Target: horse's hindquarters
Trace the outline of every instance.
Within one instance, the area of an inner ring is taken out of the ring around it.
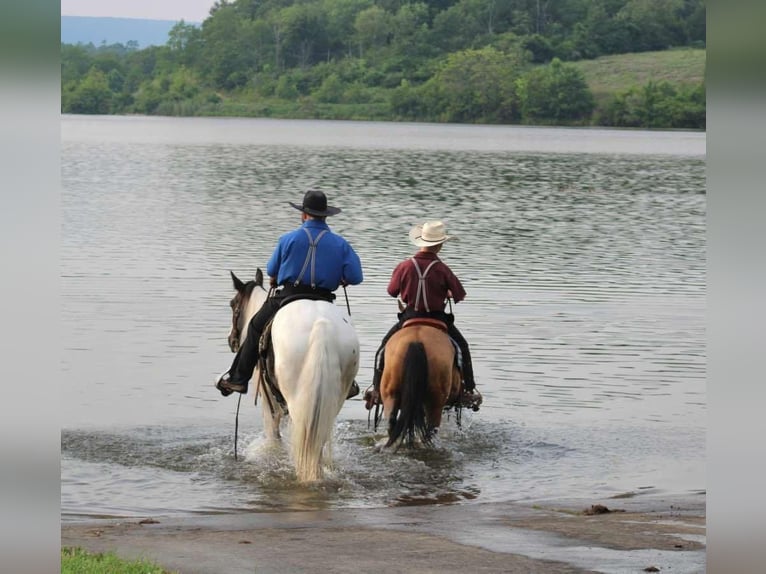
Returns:
[[[291,441],[294,461],[299,479],[306,481],[320,479],[322,472],[322,449],[330,444],[335,422],[359,365],[359,345],[355,330],[348,317],[335,305],[324,301],[298,300],[287,305],[276,313],[272,327],[276,382],[287,403],[291,423]]]
[[[337,363],[341,373],[343,384],[349,386],[356,375],[359,367],[359,343],[357,333],[349,316],[337,306],[326,301],[306,300],[299,300],[290,303],[276,313],[272,326],[272,335],[275,363],[275,370],[281,390],[286,397],[292,392],[292,382],[298,379],[305,366],[305,359],[309,350],[311,335],[315,330],[319,321],[328,322],[326,333],[322,338],[328,346],[328,351]]]

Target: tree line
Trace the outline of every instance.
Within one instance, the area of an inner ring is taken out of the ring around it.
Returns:
[[[690,88],[663,82],[634,87],[597,104],[583,74],[571,62],[606,55],[705,45],[705,0],[270,0],[220,0],[200,27],[181,22],[172,27],[166,45],[139,49],[135,43],[96,46],[61,44],[62,111],[67,113],[193,115],[245,115],[464,122],[705,128],[705,93],[703,85]]]

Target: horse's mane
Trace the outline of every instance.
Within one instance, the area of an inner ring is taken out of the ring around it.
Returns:
[[[257,286],[258,286],[257,282],[254,280],[250,280],[245,284],[244,293],[245,295],[249,297],[252,293],[253,289]]]

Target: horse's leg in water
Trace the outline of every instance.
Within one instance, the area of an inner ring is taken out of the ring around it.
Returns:
[[[280,423],[282,414],[279,406],[275,404],[275,411],[273,414],[270,408],[268,399],[264,396],[262,401],[263,419],[264,429],[267,439],[274,440],[281,440],[280,429]]]

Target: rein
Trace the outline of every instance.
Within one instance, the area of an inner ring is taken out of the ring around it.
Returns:
[[[241,331],[239,325],[239,321],[242,311],[241,304],[238,304],[233,311],[233,319],[232,323],[233,327],[232,332],[234,340],[239,341],[241,337]]]
[[[238,419],[239,413],[242,394],[240,392],[238,400],[236,413],[235,418],[235,423],[234,446],[234,457],[235,461],[238,460],[238,452],[237,448],[238,436]]]
[[[349,301],[345,285],[343,285],[344,294],[346,302],[348,314],[351,315]]]
[[[238,401],[235,416],[234,450],[234,457],[235,461],[238,460],[238,420],[242,395],[243,394],[239,393]],[[241,332],[239,328],[239,320],[242,310],[241,305],[238,305],[233,312],[234,318],[233,322],[236,339],[240,339]],[[275,287],[271,287],[267,294],[267,299],[271,297]],[[257,387],[255,395],[257,404],[258,389]]]

